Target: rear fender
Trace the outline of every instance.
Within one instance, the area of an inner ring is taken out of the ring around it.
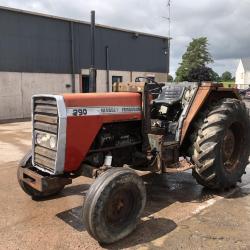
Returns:
[[[199,88],[189,110],[188,114],[185,119],[184,118],[183,125],[181,131],[181,137],[180,144],[182,145],[191,126],[193,122],[196,118],[200,110],[201,110],[207,106],[223,98],[232,98],[241,99],[237,89],[231,88],[218,87],[214,84],[206,84],[199,87]]]

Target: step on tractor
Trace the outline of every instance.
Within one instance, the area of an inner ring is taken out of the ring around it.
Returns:
[[[58,194],[67,185],[71,184],[73,179],[83,175],[95,179],[85,197],[83,205],[83,222],[90,235],[101,243],[113,243],[129,235],[135,228],[143,212],[146,201],[146,191],[142,171],[164,174],[178,173],[191,169],[193,176],[199,184],[211,189],[227,189],[235,186],[245,172],[250,151],[250,125],[249,114],[236,89],[224,88],[221,84],[209,83],[158,83],[149,78],[137,78],[135,82],[114,84],[113,93],[82,93],[55,95],[35,95],[32,99],[33,110],[32,117],[33,128],[32,135],[32,149],[20,162],[17,173],[18,181],[22,189],[35,200],[42,199]]]

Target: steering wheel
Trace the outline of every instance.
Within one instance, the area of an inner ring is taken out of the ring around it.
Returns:
[[[153,84],[157,85],[157,88],[151,89],[149,89],[149,93],[150,92],[153,94],[158,94],[162,93],[162,86],[157,82],[150,77],[136,77],[135,80],[135,82],[143,82],[140,80],[146,80],[146,82],[144,83],[149,84]],[[155,92],[155,90],[159,91],[157,93],[153,93],[154,90]]]

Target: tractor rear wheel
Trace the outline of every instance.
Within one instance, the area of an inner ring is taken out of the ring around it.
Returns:
[[[88,192],[84,203],[83,212],[84,220],[87,230],[91,236],[101,243],[113,243],[125,237],[133,231],[144,209],[146,200],[146,195],[145,186],[141,178],[133,170],[122,168],[113,168],[108,170],[98,177],[92,185]]]
[[[23,191],[27,194],[33,198],[31,199],[37,200],[42,199],[55,195],[59,193],[63,190],[65,186],[63,186],[59,187],[54,190],[47,192],[42,192],[38,191],[31,187],[29,185],[22,181],[21,176],[21,168],[31,168],[32,166],[32,160],[31,151],[29,151],[23,158],[21,161],[21,162],[25,163],[24,167],[22,163],[19,167],[18,165],[17,176],[18,182]]]
[[[242,175],[245,173],[245,169],[247,165],[250,152],[250,121],[248,113],[244,103],[239,100],[226,98],[219,101],[213,106],[201,113],[199,118],[195,123],[195,127],[194,132],[191,137],[192,143],[191,149],[192,159],[195,164],[193,175],[199,184],[212,189],[222,189],[229,188],[236,185],[237,182],[241,180]]]

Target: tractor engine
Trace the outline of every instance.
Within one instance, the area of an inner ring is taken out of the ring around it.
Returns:
[[[134,164],[136,160],[135,158],[138,153],[141,149],[142,138],[141,135],[141,122],[137,121],[130,122],[126,122],[110,124],[104,124],[95,139],[84,162],[96,167],[100,167],[104,165],[104,160],[106,155],[110,154],[112,157],[112,166],[116,167],[120,167],[126,164],[130,165]]]

